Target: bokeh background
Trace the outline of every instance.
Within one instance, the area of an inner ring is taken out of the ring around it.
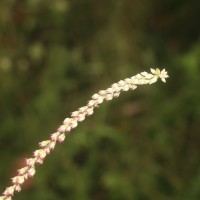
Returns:
[[[69,113],[85,105],[87,101],[93,94],[101,89],[105,89],[115,82],[151,68],[166,68],[170,76],[166,84],[159,82],[150,86],[141,86],[137,90],[124,93],[118,98],[110,102],[105,102],[94,114],[83,122],[69,135],[64,143],[58,145],[42,166],[37,167],[37,172],[34,178],[24,184],[23,191],[15,195],[16,200],[34,199],[41,200],[92,200],[200,200],[200,194],[200,25],[200,0],[99,0],[1,0],[0,5],[0,192],[11,183],[10,178],[16,174],[16,169],[24,165],[24,159],[31,156],[39,141],[47,139],[50,133],[54,132],[61,123],[65,117],[69,117]]]

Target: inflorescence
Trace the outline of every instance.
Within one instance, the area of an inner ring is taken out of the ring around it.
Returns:
[[[77,127],[78,123],[84,121],[86,116],[89,116],[93,114],[95,108],[102,104],[104,100],[110,101],[114,98],[119,96],[121,91],[125,91],[132,90],[136,89],[138,85],[149,84],[155,83],[159,78],[164,82],[166,82],[165,79],[169,77],[164,68],[161,72],[158,68],[156,69],[150,69],[152,73],[143,72],[132,77],[121,80],[117,83],[112,84],[109,88],[105,90],[101,90],[97,93],[92,96],[91,100],[88,101],[87,105],[78,109],[78,110],[71,113],[71,117],[67,118],[63,121],[63,124],[59,127],[55,133],[51,134],[49,139],[41,142],[39,144],[40,149],[33,152],[33,157],[25,160],[25,166],[18,170],[18,175],[12,178],[11,177],[12,183],[11,187],[7,187],[0,198],[0,200],[11,200],[15,192],[21,192],[21,186],[25,181],[25,180],[34,176],[36,172],[35,168],[36,164],[43,164],[45,157],[53,151],[57,142],[61,143],[65,140],[66,134],[67,134]]]

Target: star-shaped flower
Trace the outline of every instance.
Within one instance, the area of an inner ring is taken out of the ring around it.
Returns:
[[[151,68],[150,71],[151,69],[152,74],[153,74],[158,77],[161,78],[162,81],[165,82],[167,81],[165,79],[169,77],[167,73],[167,70],[166,72],[164,68],[161,72],[160,69],[157,68],[156,70]]]

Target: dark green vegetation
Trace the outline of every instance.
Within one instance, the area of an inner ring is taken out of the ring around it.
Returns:
[[[200,42],[199,38],[200,34],[200,4],[199,0],[164,0],[160,1],[152,0],[67,0],[1,0],[0,5],[0,191],[11,184],[9,179],[16,174],[16,169],[24,165],[24,158],[29,157],[37,147],[39,141],[47,139],[71,112],[86,104],[87,100],[98,90],[107,88],[110,84],[143,71],[149,71],[149,68],[166,68],[170,77],[165,84],[160,81],[150,86],[141,86],[135,91],[122,94],[119,98],[105,103],[89,118],[82,123],[69,135],[64,143],[56,146],[55,150],[37,170],[35,177],[24,185],[23,191],[16,195],[14,199],[19,200],[35,199],[40,200],[86,200],[90,199],[99,200],[200,200]]]

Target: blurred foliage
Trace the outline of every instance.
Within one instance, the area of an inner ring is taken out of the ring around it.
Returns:
[[[170,76],[165,85],[160,82],[155,85],[140,87],[134,93],[130,92],[111,102],[103,104],[90,119],[88,119],[69,135],[64,144],[58,146],[42,166],[38,167],[36,176],[25,184],[22,192],[16,195],[15,199],[23,200],[27,199],[48,200],[54,199],[85,200],[91,199],[100,200],[119,200],[123,199],[148,200],[198,200],[200,196],[200,94],[199,90],[200,80],[200,29],[199,25],[200,13],[200,0],[184,0],[180,1],[168,0],[159,1],[137,0],[104,0],[100,1],[84,0],[1,0],[0,5],[0,154],[1,159],[0,170],[0,191],[10,184],[9,177],[16,175],[16,169],[24,165],[24,159],[31,156],[31,152],[37,148],[37,143],[48,138],[49,133],[53,132],[70,112],[85,104],[92,94],[107,87],[114,82],[153,67],[166,68]]]

